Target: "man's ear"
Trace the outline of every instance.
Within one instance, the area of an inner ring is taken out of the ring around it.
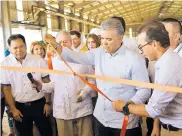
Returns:
[[[181,37],[182,39],[182,35],[180,35],[180,33],[176,33],[174,37],[175,41],[180,41]]]
[[[158,49],[160,46],[160,42],[154,41],[153,42],[152,46],[156,49]]]
[[[8,45],[8,50],[11,51],[11,47],[12,46]]]
[[[120,35],[119,38],[119,40],[123,40],[124,35]]]

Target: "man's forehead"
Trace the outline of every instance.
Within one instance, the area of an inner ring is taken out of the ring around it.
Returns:
[[[78,38],[80,37],[76,37],[78,36],[74,34],[75,35],[71,35],[71,38]]]
[[[55,39],[58,41],[63,41],[67,40],[67,41],[71,40],[69,36],[65,34],[61,34]]]
[[[175,32],[179,33],[180,31],[180,25],[178,23],[174,22],[168,22],[170,23],[167,22],[162,23],[164,24],[166,30],[170,33],[171,32]]]
[[[101,30],[101,37],[106,36],[110,36],[114,35],[115,36],[117,32],[114,28],[112,28],[105,30]]]
[[[172,23],[167,23],[165,22],[163,23],[166,29],[167,30],[171,29],[172,31],[173,25]]]
[[[15,45],[24,44],[23,40],[19,38],[11,41],[11,46],[12,44]]]
[[[101,34],[107,32],[115,32],[117,30],[113,28],[110,28],[105,30],[101,29]]]

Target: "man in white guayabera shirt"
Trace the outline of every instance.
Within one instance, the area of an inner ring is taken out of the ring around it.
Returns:
[[[70,75],[67,74],[63,75],[51,75],[51,82],[47,84],[45,84],[42,90],[42,91],[46,92],[50,92],[54,91],[53,110],[53,115],[56,119],[58,132],[59,136],[73,136],[77,135],[82,136],[93,136],[92,125],[92,119],[93,109],[91,97],[91,88],[86,85],[77,77],[73,75]],[[62,31],[60,31],[56,37],[56,41],[58,46],[63,46],[68,48],[71,49],[72,45],[72,40],[70,34],[66,32]],[[59,57],[55,55],[52,59],[53,69],[56,70],[66,71],[71,72],[64,62],[60,60],[60,58]],[[76,73],[81,73],[86,74],[90,73],[90,68],[91,66],[72,63],[68,63]]]

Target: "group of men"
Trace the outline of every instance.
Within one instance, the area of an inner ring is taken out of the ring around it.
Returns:
[[[69,71],[68,67],[60,60],[59,55],[67,60],[74,71],[80,73],[93,74],[93,66],[96,75],[107,76],[131,80],[135,80],[145,82],[149,82],[149,78],[146,63],[145,56],[149,61],[149,67],[156,67],[151,75],[155,75],[155,83],[164,85],[168,85],[182,87],[182,60],[180,56],[182,49],[180,42],[181,38],[181,25],[179,21],[175,19],[165,19],[162,21],[153,21],[143,24],[138,31],[138,47],[141,53],[144,57],[128,48],[130,45],[126,41],[124,37],[125,27],[119,18],[113,17],[102,22],[100,27],[101,31],[101,41],[102,47],[88,51],[86,47],[81,42],[81,36],[75,31],[69,33],[61,31],[55,39],[50,35],[45,35],[45,42],[48,43],[48,47],[53,56],[52,61],[54,70]],[[18,71],[10,71],[2,68],[1,84],[7,102],[10,106],[15,120],[16,127],[19,132],[20,136],[32,136],[32,122],[35,122],[42,136],[51,136],[52,134],[48,120],[43,113],[43,106],[46,102],[44,97],[44,93],[50,93],[54,90],[53,111],[53,115],[56,119],[59,136],[93,136],[92,125],[92,118],[93,108],[90,94],[93,90],[82,82],[78,78],[73,75],[52,75],[37,73],[32,73],[40,91],[38,94],[34,86],[32,87],[31,83],[24,72]],[[155,118],[152,135],[155,136],[164,136],[169,133],[174,136],[178,136],[182,134],[182,93],[167,92],[163,90],[153,90],[153,94],[149,88],[137,86],[132,86],[108,82],[96,79],[96,86],[113,101],[111,102],[99,93],[94,113],[99,136],[119,136],[124,118],[124,113],[129,114],[129,121],[126,132],[126,136],[142,136],[140,120],[140,116],[150,117]],[[6,58],[1,65],[6,66],[33,67],[40,68],[47,68],[46,62],[38,57],[27,54],[26,49],[26,43],[23,35],[11,35],[8,42],[11,55]],[[150,61],[156,61],[155,66],[150,66]],[[52,48],[55,48],[59,54],[55,54]],[[47,83],[41,83],[43,79]],[[147,100],[148,105],[144,105]]]

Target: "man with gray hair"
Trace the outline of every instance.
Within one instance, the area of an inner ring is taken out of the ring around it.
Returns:
[[[122,42],[124,31],[123,27],[118,19],[108,19],[101,24],[101,41],[104,48],[97,48],[93,50],[85,52],[81,52],[77,53],[67,48],[61,46],[57,48],[58,52],[68,61],[75,63],[84,64],[95,65],[95,74],[103,76],[109,76],[117,78],[122,78],[131,80],[135,80],[147,82],[149,81],[144,58],[135,53],[128,49],[124,46],[122,46]],[[98,98],[94,112],[94,116],[97,118],[98,122],[99,136],[119,136],[124,118],[124,114],[121,112],[116,112],[112,107],[111,102],[101,95],[99,93]],[[149,97],[151,93],[150,89],[145,88],[141,87],[131,86],[115,83],[107,82],[99,80],[96,80],[98,88],[104,93],[112,100],[118,99],[131,102],[137,104],[141,104],[145,102]],[[139,126],[139,117],[134,115],[130,115],[129,123],[126,132],[126,136],[141,136],[141,129]],[[45,40],[50,43],[56,46],[54,38],[52,38],[49,36],[45,36]],[[44,84],[39,87],[43,87],[44,89]]]

